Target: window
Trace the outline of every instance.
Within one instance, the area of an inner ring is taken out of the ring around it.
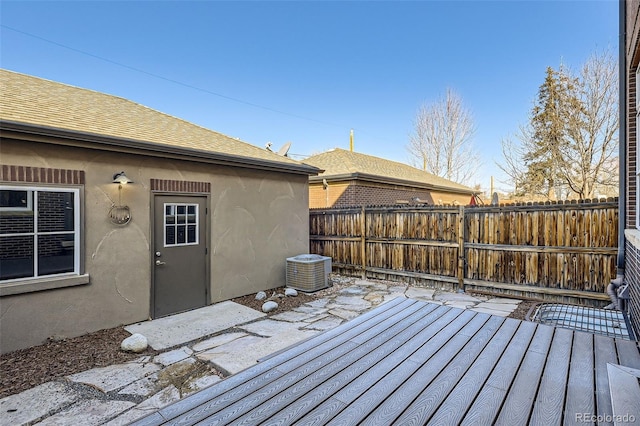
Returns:
[[[199,224],[198,217],[198,204],[168,203],[164,203],[164,246],[169,247],[189,245],[193,245],[198,244],[198,228]]]
[[[0,186],[0,281],[59,275],[78,275],[80,271],[80,222],[79,189],[75,188],[63,189],[59,188],[35,187]]]

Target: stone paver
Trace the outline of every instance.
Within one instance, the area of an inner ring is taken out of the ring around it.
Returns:
[[[481,300],[478,298],[465,293],[456,293],[450,292],[452,293],[442,293],[435,296],[434,300],[444,301],[446,305],[446,302],[468,302],[479,303]]]
[[[505,317],[509,316],[510,312],[504,311],[497,311],[490,309],[474,307],[474,308],[469,309],[476,312]]]
[[[316,315],[316,312],[307,312],[307,313],[295,311],[287,311],[282,313],[271,316],[270,318],[277,321],[298,322],[304,321]]]
[[[68,386],[58,382],[49,382],[17,394],[8,396],[0,400],[0,425],[7,426],[20,425],[30,423],[44,416],[59,410],[64,407],[68,406],[77,401],[81,398],[80,394]]]
[[[220,346],[241,338],[247,336],[247,333],[237,332],[232,333],[227,333],[213,337],[213,338],[205,340],[197,344],[192,347],[195,352],[199,352],[203,351]]]
[[[413,287],[409,287],[405,293],[406,298],[411,298],[425,300],[429,301],[433,300],[433,297],[435,293],[434,289],[419,288]]]
[[[304,329],[313,330],[324,331],[336,327],[344,321],[342,319],[334,317],[335,316],[331,316],[309,324],[303,327]]]
[[[84,383],[93,386],[101,391],[106,393],[118,389],[122,388],[132,383],[158,371],[160,367],[152,363],[131,362],[127,363],[92,369],[84,372],[71,375],[67,377],[69,380],[80,383]]]
[[[140,333],[147,337],[150,346],[156,350],[164,349],[186,343],[211,334],[266,316],[266,314],[230,301],[226,301],[178,315],[174,315],[125,327],[130,333]]]
[[[259,360],[323,331],[331,329],[380,304],[398,297],[408,297],[442,305],[507,317],[517,306],[520,301],[504,298],[491,298],[383,282],[354,279],[340,279],[340,285],[349,285],[336,293],[305,304],[294,309],[265,318],[265,314],[232,302],[224,302],[194,311],[125,327],[129,332],[145,334],[153,348],[160,350],[177,347],[152,357],[144,357],[132,362],[94,369],[69,376],[69,380],[90,385],[104,393],[104,399],[90,399],[64,383],[52,382],[0,400],[0,426],[32,423],[44,417],[44,424],[105,424],[109,426],[126,425],[180,398],[218,382],[222,379],[204,368],[202,362],[206,362],[225,375],[234,374],[255,364]],[[127,400],[133,397],[141,403],[136,404]]]
[[[134,403],[126,401],[85,400],[77,403],[67,410],[54,415],[45,419],[37,424],[44,426],[59,425],[63,426],[74,425],[95,425],[100,424],[114,417],[135,405]]]
[[[213,354],[210,354],[208,361],[213,364],[215,368],[230,374],[234,374],[256,364],[258,360],[280,350],[313,336],[318,332],[313,331],[291,330],[285,334],[277,336],[277,338],[263,338],[261,341],[245,346],[241,349]],[[207,352],[198,355],[199,359],[208,353]]]
[[[497,311],[511,313],[517,308],[517,304],[505,303],[498,303],[482,302],[474,306],[477,308],[480,308]]]
[[[301,322],[294,323],[285,321],[277,321],[269,319],[265,319],[245,325],[240,328],[250,333],[265,337],[271,337],[288,333],[301,328],[307,325],[307,323]]]
[[[156,363],[161,364],[165,366],[172,364],[185,359],[192,355],[194,351],[187,347],[183,347],[178,349],[163,353],[156,356],[153,361]]]

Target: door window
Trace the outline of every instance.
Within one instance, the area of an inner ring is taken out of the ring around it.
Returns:
[[[189,245],[195,245],[199,243],[198,238],[199,234],[198,229],[199,224],[198,217],[199,213],[198,204],[176,203],[164,203],[164,247],[171,247]]]

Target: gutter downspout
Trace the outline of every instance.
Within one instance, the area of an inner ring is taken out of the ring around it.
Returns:
[[[626,180],[628,176],[626,168],[627,167],[626,154],[627,143],[626,138],[627,114],[627,74],[626,51],[626,0],[620,0],[619,3],[619,124],[619,204],[618,243],[617,266],[618,275],[624,275],[625,259],[625,247],[626,211],[627,189]]]

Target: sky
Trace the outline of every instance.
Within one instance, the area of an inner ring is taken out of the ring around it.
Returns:
[[[501,140],[517,132],[519,125],[525,124],[548,66],[558,68],[561,63],[577,72],[591,54],[608,49],[618,57],[618,4],[617,0],[583,1],[326,1],[179,1],[0,1],[0,6],[0,64],[2,68],[121,97],[260,147],[271,141],[274,150],[290,142],[290,157],[299,159],[334,148],[349,149],[349,133],[354,130],[354,151],[405,163],[412,161],[407,148],[418,108],[441,99],[448,88],[456,92],[472,115],[476,129],[472,142],[481,155],[481,163],[474,182],[487,192],[494,175],[494,190],[507,192],[513,187],[496,165],[502,161]]]

